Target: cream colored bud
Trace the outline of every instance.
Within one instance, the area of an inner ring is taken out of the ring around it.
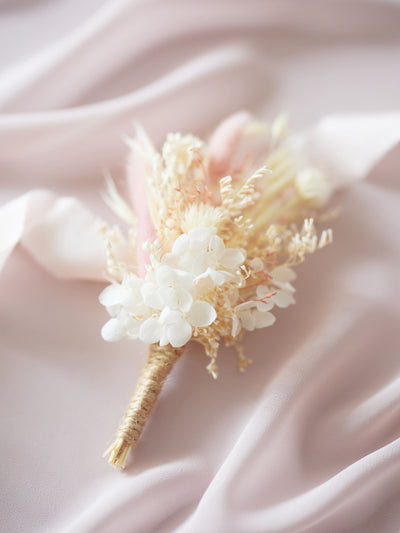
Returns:
[[[299,172],[296,177],[295,184],[297,192],[302,199],[315,205],[321,205],[325,203],[329,197],[330,193],[330,187],[323,173],[313,168],[308,168]]]

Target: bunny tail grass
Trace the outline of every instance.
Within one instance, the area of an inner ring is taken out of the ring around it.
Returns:
[[[149,348],[149,352],[148,357],[142,369],[136,389],[118,429],[115,441],[105,452],[104,456],[109,455],[108,463],[116,468],[123,469],[126,465],[130,450],[136,446],[140,436],[161,391],[166,378],[172,369],[175,363],[183,353],[184,348],[174,348],[170,345],[161,347],[157,344],[152,344]]]

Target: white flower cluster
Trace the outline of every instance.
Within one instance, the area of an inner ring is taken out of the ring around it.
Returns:
[[[121,283],[114,282],[101,293],[100,301],[107,309],[112,318],[102,327],[102,337],[108,341],[117,341],[123,337],[138,338],[147,343],[158,343],[162,346],[170,344],[174,347],[184,346],[192,336],[194,328],[203,328],[213,324],[219,310],[212,305],[215,288],[231,281],[224,306],[229,308],[232,319],[232,336],[236,338],[242,328],[251,331],[255,329],[269,326],[274,323],[276,317],[269,311],[275,306],[286,307],[294,302],[293,294],[294,289],[290,282],[295,278],[295,273],[289,267],[279,267],[274,269],[272,278],[267,286],[260,283],[256,284],[255,295],[247,301],[240,303],[239,290],[247,285],[239,271],[246,258],[246,251],[238,248],[226,248],[224,242],[216,233],[216,228],[197,228],[179,236],[176,240],[170,253],[165,254],[159,262],[155,263],[143,280],[130,272],[126,273]],[[261,259],[257,258],[250,261],[250,269],[254,276],[265,270],[265,265]]]
[[[240,304],[234,308],[235,313],[232,326],[232,336],[236,337],[239,333],[242,327],[249,331],[270,326],[275,322],[275,317],[270,311],[275,305],[282,308],[286,308],[290,305],[295,303],[293,295],[295,289],[290,282],[294,280],[296,276],[295,272],[288,267],[282,266],[274,269],[273,273],[273,277],[268,287],[262,284],[257,285],[255,297]],[[264,268],[264,264],[260,258],[256,258],[251,261],[250,266],[255,274]],[[271,285],[274,289],[271,293]]]
[[[226,249],[223,240],[217,236],[215,228],[198,228],[178,237],[173,246],[171,253],[165,254],[159,263],[153,266],[143,280],[132,273],[126,273],[121,283],[114,282],[101,293],[100,301],[107,309],[112,318],[102,327],[102,335],[105,340],[116,341],[123,337],[138,338],[147,343],[159,342],[161,346],[169,344],[175,347],[181,347],[190,340],[194,327],[206,327],[213,323],[217,315],[215,308],[201,298],[216,286],[239,277],[238,270],[246,258],[245,251],[240,249]]]

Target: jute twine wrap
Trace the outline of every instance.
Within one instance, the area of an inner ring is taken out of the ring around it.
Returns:
[[[129,451],[136,446],[145,424],[148,419],[153,408],[161,391],[166,378],[172,369],[175,363],[183,353],[184,348],[174,348],[170,345],[161,347],[157,344],[152,344],[149,348],[149,352],[148,357],[142,369],[136,389],[118,429],[116,439],[112,445],[108,448],[104,455],[110,454],[108,463],[117,468],[125,468],[128,457]]]

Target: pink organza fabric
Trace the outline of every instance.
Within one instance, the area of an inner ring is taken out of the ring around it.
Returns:
[[[232,533],[299,532],[392,533],[400,531],[400,364],[399,353],[400,161],[399,66],[400,58],[400,7],[399,2],[223,0],[195,2],[191,0],[15,2],[0,0],[0,32],[5,42],[0,50],[0,241],[1,465],[0,530],[5,531],[79,533],[200,532]],[[337,189],[342,212],[332,224],[335,242],[298,268],[296,305],[281,312],[274,327],[248,335],[244,348],[254,361],[244,376],[238,373],[233,353],[222,349],[219,360],[220,376],[216,382],[205,373],[206,359],[200,348],[192,345],[172,373],[125,474],[109,468],[101,455],[113,437],[116,426],[134,387],[147,347],[133,340],[107,345],[99,335],[106,316],[97,299],[103,286],[104,250],[97,230],[100,218],[115,221],[101,198],[105,168],[118,180],[126,167],[123,136],[133,134],[133,121],[140,121],[157,144],[173,130],[208,135],[222,118],[243,108],[266,120],[283,110],[290,112],[294,148],[306,159],[323,167]]]

